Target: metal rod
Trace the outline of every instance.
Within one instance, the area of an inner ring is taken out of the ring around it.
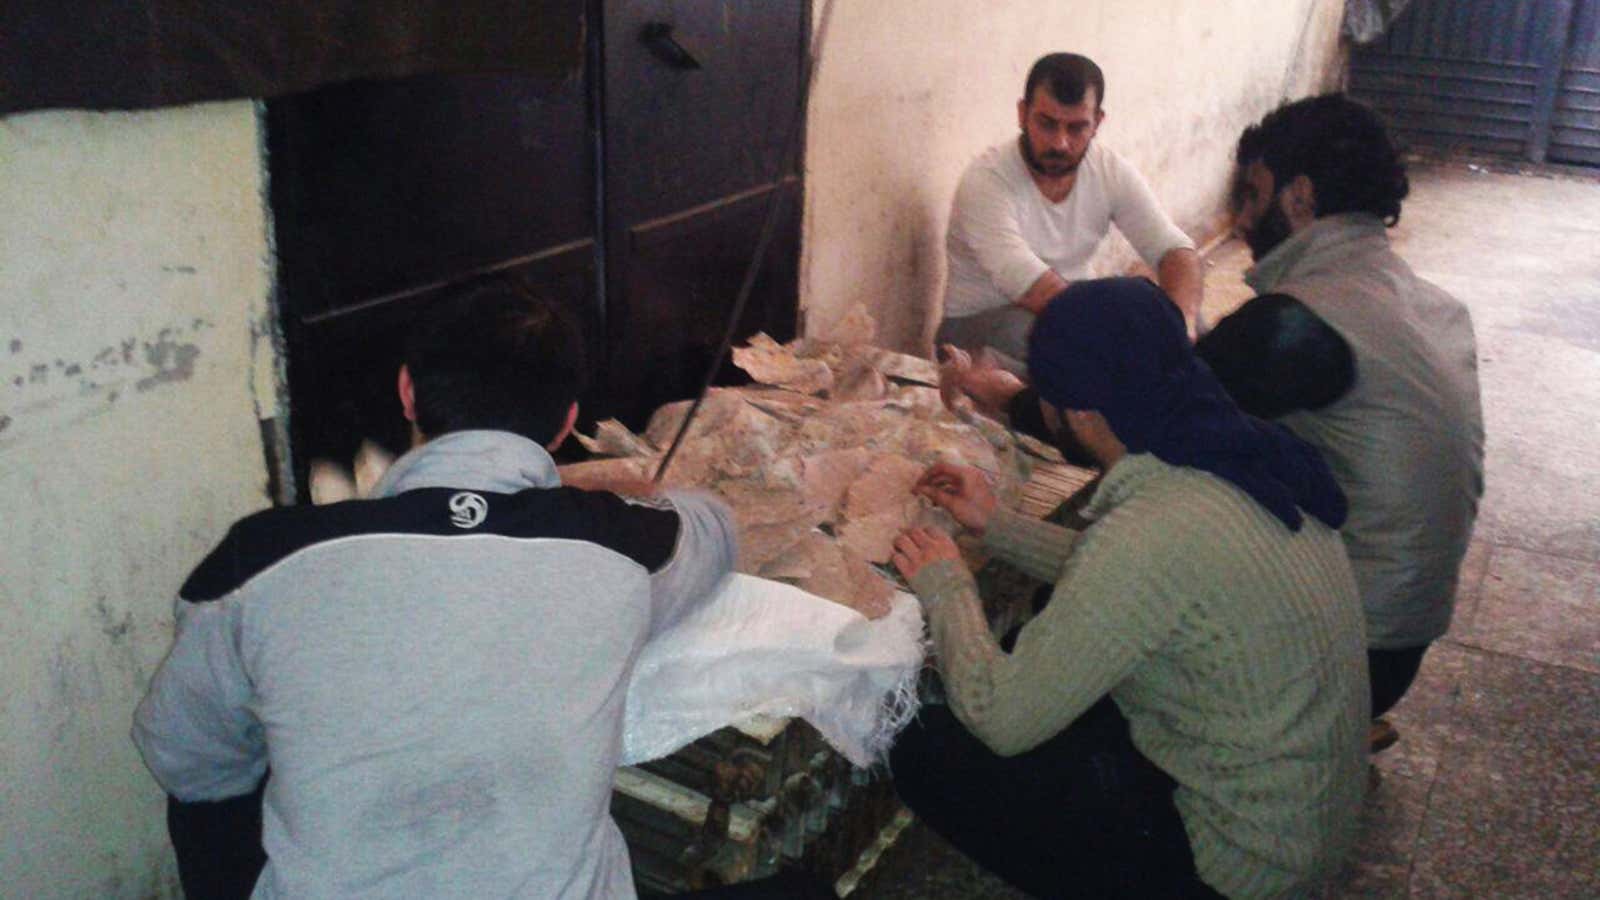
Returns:
[[[823,0],[823,7],[807,60],[807,67],[790,121],[780,168],[774,181],[779,185],[773,192],[757,243],[734,303],[722,341],[708,368],[701,388],[679,427],[653,478],[654,483],[659,484],[686,437],[690,427],[730,349],[745,307],[773,236],[788,191],[782,183],[797,159],[800,141],[805,131],[801,127],[812,91],[832,13],[833,0]]]

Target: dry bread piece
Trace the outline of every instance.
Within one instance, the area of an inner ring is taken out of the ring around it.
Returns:
[[[341,465],[330,459],[319,457],[310,462],[308,472],[310,497],[313,505],[325,505],[359,498],[357,486],[352,474]]]
[[[788,425],[799,426],[810,417],[817,415],[827,408],[829,401],[783,389],[764,386],[751,386],[738,389],[748,404]]]
[[[917,520],[921,507],[920,501],[913,497],[906,499],[896,507],[882,510],[870,515],[848,520],[840,525],[837,532],[840,541],[871,562],[887,563],[892,556],[894,540]]]
[[[764,468],[785,454],[795,427],[745,402],[730,416],[714,438],[723,445],[726,458],[720,467],[727,477],[760,477]]]
[[[824,360],[799,358],[792,349],[779,344],[763,333],[758,333],[750,339],[748,346],[732,350],[733,362],[760,383],[781,386],[801,393],[816,394],[827,390],[833,385],[833,371]]]
[[[894,540],[908,528],[921,527],[939,530],[952,534],[960,532],[960,527],[948,513],[931,505],[916,496],[895,507],[883,510],[866,517],[848,520],[836,527],[839,540],[871,562],[888,564],[892,556]]]
[[[732,388],[712,388],[708,392],[690,427],[689,438],[713,436],[748,405],[741,390]],[[685,400],[663,405],[650,418],[644,436],[650,444],[665,449],[671,445],[693,401]]]
[[[663,486],[675,488],[694,488],[718,490],[725,476],[722,465],[724,459],[722,442],[707,439],[687,441],[668,467],[662,480]]]
[[[363,440],[355,456],[353,468],[353,475],[358,496],[363,498],[370,497],[374,489],[396,459],[395,455],[382,446],[371,440]]]
[[[309,467],[309,490],[313,505],[322,505],[354,499],[364,499],[371,496],[373,490],[395,460],[394,454],[372,440],[363,440],[354,456],[352,468],[348,469],[334,460],[319,457],[312,460]]]
[[[913,416],[890,400],[833,403],[801,425],[797,433],[801,453],[811,453],[845,447],[865,447],[884,452],[894,452],[900,448],[906,429],[913,424]]]
[[[843,369],[836,379],[833,387],[829,394],[832,399],[850,401],[880,400],[889,393],[889,384],[884,375],[867,362],[859,361]]]
[[[730,507],[740,528],[802,522],[806,529],[829,520],[831,510],[827,505],[814,502],[801,491],[771,489],[749,481],[727,481],[718,486],[718,492]]]
[[[862,519],[879,513],[898,509],[908,500],[913,499],[912,489],[926,468],[924,464],[897,454],[884,454],[876,459],[848,489],[843,514],[846,520]]]
[[[849,449],[824,451],[801,458],[802,476],[801,488],[810,503],[822,506],[828,510],[830,518],[836,516],[848,490],[873,461],[876,455],[869,449],[858,447]]]
[[[593,438],[576,432],[574,436],[589,452],[601,456],[616,457],[652,455],[658,452],[656,448],[615,419],[606,419],[596,423],[596,432]]]
[[[846,605],[860,612],[869,619],[880,618],[888,613],[894,588],[859,554],[849,548],[834,542],[824,546],[818,546],[813,555],[815,569],[810,576],[800,580],[798,586],[810,592]]]
[[[737,389],[718,389],[710,394],[668,467],[666,479],[667,484],[712,487],[727,479],[760,478],[774,461],[789,454],[785,449],[797,427],[791,420],[775,416],[746,401]],[[653,442],[662,434],[669,447],[688,407],[688,403],[675,403],[658,410],[651,420],[645,436]]]
[[[665,474],[666,486],[711,489],[729,502],[740,533],[740,571],[789,582],[874,617],[888,613],[891,580],[872,564],[890,560],[894,538],[916,524],[955,530],[949,516],[916,499],[910,491],[928,464],[940,461],[975,465],[992,474],[1001,498],[1017,493],[1027,466],[1008,431],[989,420],[962,422],[945,410],[937,391],[938,371],[935,363],[869,346],[875,325],[863,310],[851,310],[844,343],[803,339],[784,346],[761,334],[736,353],[736,362],[764,385],[710,390]],[[642,437],[603,424],[593,439],[594,449],[625,455],[620,459],[571,467],[577,480],[591,470],[596,480],[651,476],[692,404],[685,400],[657,409]]]
[[[996,473],[1006,471],[1007,465],[1001,454],[982,434],[971,428],[953,425],[947,422],[927,421],[908,431],[902,446],[904,454],[920,460],[975,466],[987,472]]]
[[[948,420],[949,415],[944,406],[937,388],[928,387],[920,385],[906,385],[895,388],[888,401],[890,406],[906,411],[921,417],[931,419]]]
[[[785,556],[799,542],[809,540],[813,534],[831,544],[833,540],[800,520],[766,525],[759,525],[739,529],[739,555],[738,570],[742,572],[765,575],[766,566]],[[780,577],[775,574],[764,577]]]
[[[843,349],[840,363],[836,364],[836,368],[850,368],[860,364],[869,366],[888,378],[936,387],[940,382],[938,365],[930,360],[868,345],[853,345]]]
[[[760,576],[800,584],[828,566],[838,564],[837,549],[833,539],[819,530],[812,529],[800,535],[785,548],[761,564],[758,572]]]

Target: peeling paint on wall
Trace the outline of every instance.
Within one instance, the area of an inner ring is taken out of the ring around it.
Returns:
[[[108,606],[106,596],[102,595],[96,599],[95,610],[101,632],[114,644],[120,643],[132,628],[132,613],[125,611],[119,619]]]
[[[85,412],[84,403],[104,407],[114,403],[123,395],[125,386],[144,392],[192,379],[203,353],[201,334],[215,327],[207,318],[191,317],[185,326],[165,326],[149,337],[132,336],[104,345],[97,351],[83,359],[56,357],[46,362],[27,359],[21,338],[9,341],[12,359],[0,361],[0,414],[0,433],[15,426],[8,438],[20,433],[20,425],[62,408],[74,413]]]
[[[80,650],[72,637],[68,637],[55,647],[48,661],[49,691],[38,705],[39,721],[48,722],[52,744],[59,745],[75,732],[80,715],[96,713],[99,700],[102,694],[100,677],[96,660]]]
[[[174,340],[172,329],[162,329],[156,341],[144,343],[144,354],[147,363],[156,371],[136,383],[136,390],[147,391],[161,384],[191,379],[194,372],[194,364],[200,355],[200,348],[192,343],[180,343]]]
[[[135,696],[142,695],[153,673],[140,654],[139,643],[152,639],[152,628],[146,627],[142,632],[136,623],[133,610],[125,607],[120,612],[112,608],[105,593],[96,597],[94,608],[94,620],[99,633],[106,639],[109,660],[123,681]],[[167,637],[164,625],[160,630],[162,634],[156,640],[163,640]]]

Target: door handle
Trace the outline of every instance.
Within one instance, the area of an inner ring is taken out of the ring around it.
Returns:
[[[653,54],[673,68],[685,70],[700,70],[703,66],[693,54],[673,37],[673,25],[658,22],[645,24],[640,33],[640,39]]]

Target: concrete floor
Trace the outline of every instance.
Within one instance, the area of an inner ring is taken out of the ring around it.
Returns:
[[[1448,163],[1413,169],[1413,191],[1393,236],[1397,249],[1418,271],[1469,304],[1476,324],[1487,437],[1487,489],[1463,576],[1453,628],[1427,655],[1419,680],[1390,717],[1402,732],[1399,744],[1374,758],[1361,842],[1337,897],[1600,898],[1600,438],[1600,179],[1560,173],[1504,173]],[[1023,896],[971,864],[921,825],[913,825],[852,897],[867,900],[966,898],[1014,899]],[[1235,242],[1214,253],[1207,271],[1207,312],[1213,321],[1249,296],[1238,280],[1249,254]]]

